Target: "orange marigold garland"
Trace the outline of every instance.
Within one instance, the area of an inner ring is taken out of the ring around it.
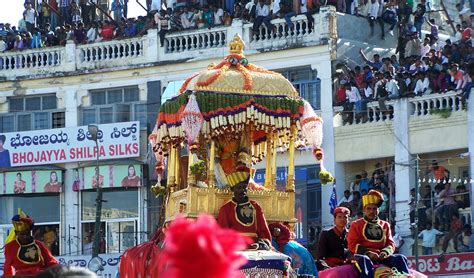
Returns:
[[[194,78],[200,74],[201,73],[196,73],[191,76],[192,77],[187,78],[180,88],[179,92],[180,94],[184,92],[186,89],[190,81]]]
[[[261,67],[259,67],[253,64],[248,64],[246,67],[248,70],[256,72],[271,74],[280,74],[275,72],[274,72]]]
[[[246,90],[251,90],[253,85],[253,81],[251,76],[250,73],[247,68],[246,68],[240,64],[237,64],[236,69],[242,73],[244,78],[244,85],[243,89]]]
[[[198,86],[208,86],[213,83],[220,77],[222,76],[223,72],[224,71],[220,70],[213,75],[207,79],[202,81],[199,81],[195,84]]]
[[[197,86],[204,87],[208,86],[215,82],[218,79],[228,70],[232,67],[234,67],[240,72],[241,72],[244,78],[244,90],[251,90],[253,85],[252,75],[251,77],[250,71],[269,74],[276,75],[280,74],[249,63],[247,59],[244,55],[240,54],[230,54],[222,61],[217,65],[209,67],[209,70],[220,70],[215,73],[207,79],[196,83]],[[185,81],[181,87],[179,92],[181,93],[185,91],[190,81],[195,77],[199,75],[199,73],[192,76]]]

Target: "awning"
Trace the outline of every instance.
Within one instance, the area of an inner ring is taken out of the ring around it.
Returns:
[[[169,99],[176,95],[184,82],[184,80],[178,80],[180,81],[175,81],[169,82],[165,90],[162,95],[161,100],[161,105]]]

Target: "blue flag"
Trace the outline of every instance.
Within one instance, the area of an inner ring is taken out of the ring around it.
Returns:
[[[333,214],[335,209],[337,206],[337,198],[336,187],[336,183],[334,180],[333,186],[333,190],[330,199],[329,203],[330,209],[330,213]]]

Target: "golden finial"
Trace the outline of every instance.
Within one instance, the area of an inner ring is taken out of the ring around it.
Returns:
[[[207,69],[208,67],[208,71],[209,70],[213,69],[216,65],[216,64],[212,62],[208,65]]]
[[[229,42],[230,53],[235,54],[243,54],[244,48],[245,48],[245,44],[243,40],[241,38],[239,34],[236,34],[230,43]]]

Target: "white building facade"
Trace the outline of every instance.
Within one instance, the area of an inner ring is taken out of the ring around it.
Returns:
[[[298,31],[290,33],[281,32],[271,37],[258,37],[252,34],[252,25],[236,21],[231,26],[167,34],[165,47],[159,47],[157,30],[152,30],[142,37],[76,46],[71,40],[66,46],[4,53],[0,53],[0,134],[6,137],[5,147],[15,159],[8,165],[1,165],[0,183],[0,241],[4,241],[11,229],[10,219],[20,208],[36,220],[35,237],[47,242],[54,254],[83,266],[90,256],[95,216],[95,177],[96,161],[95,142],[88,137],[87,125],[96,123],[104,134],[99,143],[99,182],[104,188],[101,234],[101,253],[106,253],[113,265],[120,254],[129,247],[145,241],[154,233],[159,218],[160,202],[148,189],[156,182],[153,157],[147,138],[154,126],[160,105],[186,77],[222,59],[228,52],[228,43],[238,33],[246,44],[245,52],[250,62],[282,73],[291,80],[305,98],[318,110],[331,103],[331,57],[334,53],[332,48],[335,37],[335,11],[324,7],[320,13],[314,15],[315,27],[310,31],[306,16],[300,15],[292,19]],[[299,163],[301,187],[309,183],[313,189],[312,200],[306,200],[303,209],[314,199],[320,198],[320,186],[314,160],[301,159]],[[34,155],[47,155],[49,149],[66,153],[55,160],[50,157],[35,159]],[[49,134],[50,141],[42,145],[26,139]],[[54,190],[45,189],[53,171],[59,184]],[[51,136],[62,131],[69,136],[59,144]],[[320,208],[310,208],[313,221],[321,221]],[[276,19],[273,23],[283,31],[286,26],[285,20]],[[300,224],[300,238],[308,234]],[[322,113],[332,119],[332,108]],[[138,177],[139,183],[133,176],[127,181],[130,171]]]
[[[396,189],[393,199],[399,233],[408,239],[410,232],[409,204],[410,190],[417,182],[424,183],[426,162],[435,159],[442,162],[456,178],[460,178],[472,193],[473,161],[469,155],[474,152],[474,108],[472,102],[467,110],[453,92],[387,102],[393,112],[389,118],[382,117],[376,103],[368,104],[368,122],[343,125],[340,108],[333,107],[332,61],[336,59],[336,15],[333,8],[324,7],[314,17],[315,27],[310,31],[306,15],[292,17],[296,32],[279,32],[273,36],[259,37],[252,33],[252,26],[235,20],[231,26],[167,34],[165,47],[159,47],[157,30],[152,30],[144,37],[82,45],[69,42],[66,46],[0,54],[0,132],[11,140],[5,144],[14,153],[28,146],[32,153],[46,150],[46,146],[11,139],[58,133],[62,129],[77,140],[80,129],[86,132],[88,124],[96,123],[105,131],[103,140],[99,144],[106,147],[99,160],[99,174],[103,176],[104,198],[101,231],[101,250],[110,261],[109,272],[113,274],[120,254],[129,247],[145,241],[155,232],[161,204],[148,190],[156,181],[153,158],[147,138],[154,126],[161,102],[172,95],[184,79],[228,54],[228,43],[238,33],[246,44],[245,52],[250,62],[284,74],[319,113],[324,121],[325,168],[336,176],[338,198],[342,197],[355,175],[365,171],[371,174],[377,161],[388,168],[392,160]],[[94,142],[88,139],[71,146],[65,143],[54,150],[68,150],[72,147],[85,147],[85,152],[60,158],[53,163],[38,162],[33,159],[18,160],[0,169],[0,241],[4,241],[11,227],[10,219],[19,207],[36,219],[37,225],[35,237],[51,242],[51,248],[55,254],[84,267],[90,257],[95,214],[95,194],[94,185],[95,161]],[[300,152],[296,164],[297,223],[296,236],[305,243],[314,239],[316,227],[329,227],[334,222],[328,206],[332,185],[321,186],[319,182],[319,168],[310,152]],[[50,181],[52,171],[56,173],[61,190],[51,192],[42,186]],[[137,130],[134,134],[136,139],[113,137],[115,126],[123,136],[135,123]],[[430,112],[433,107],[450,108],[449,117],[443,118]],[[277,160],[278,179],[285,180],[285,159]],[[132,168],[140,183],[123,183]],[[471,208],[463,211],[468,222],[472,221],[473,194],[471,194]],[[285,30],[286,21],[277,19],[272,22],[281,30]],[[263,180],[261,166],[256,175],[256,182]],[[3,254],[0,250],[0,273]]]

